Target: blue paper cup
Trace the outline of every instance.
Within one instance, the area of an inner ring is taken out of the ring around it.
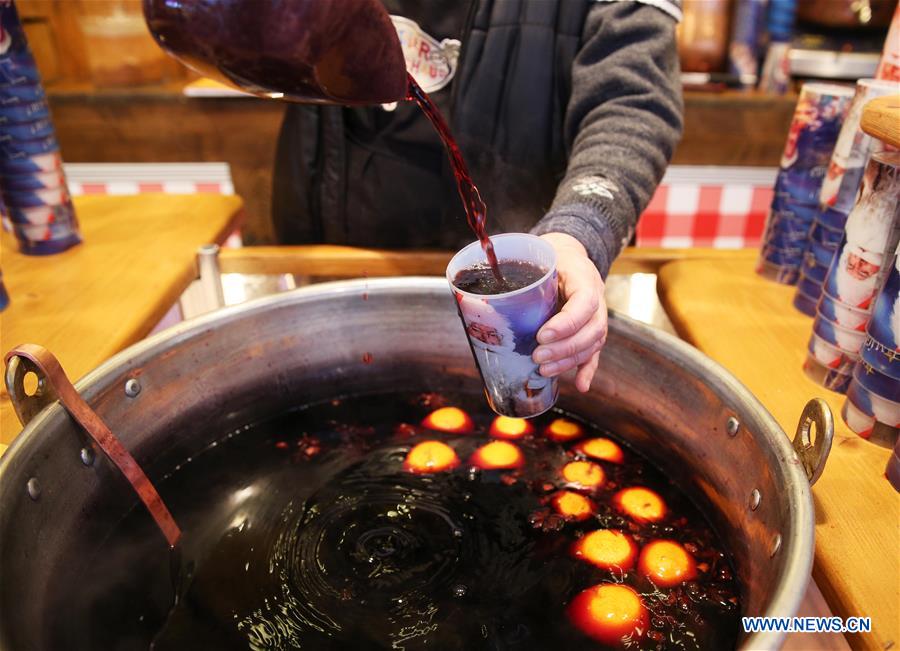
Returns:
[[[27,82],[25,83],[0,86],[0,107],[5,107],[31,103],[45,100],[46,95],[43,88],[39,82]]]
[[[822,364],[810,353],[807,355],[802,367],[806,375],[812,380],[825,388],[838,393],[845,393],[851,381],[852,377],[850,373],[841,373],[827,366]]]
[[[51,206],[66,203],[69,199],[68,191],[65,185],[54,187],[35,190],[17,192],[11,191],[4,191],[3,195],[5,203],[10,210],[39,207],[49,205]]]
[[[0,96],[11,87],[40,84],[40,76],[31,53],[27,51],[11,54],[7,52],[0,56]]]
[[[797,285],[798,291],[817,301],[822,292],[822,285],[814,280],[805,275],[805,270],[801,270]]]
[[[2,155],[2,145],[0,145],[0,175],[6,176],[58,170],[62,170],[62,162],[58,151],[55,151],[28,156],[19,156],[13,159],[5,159]]]
[[[823,209],[818,215],[817,220],[822,224],[832,229],[842,231],[846,223],[849,212],[843,212],[833,208],[829,207]]]
[[[756,271],[760,276],[781,284],[792,285],[796,283],[799,277],[799,265],[789,266],[783,266],[769,262],[762,258],[757,262]]]
[[[71,222],[75,219],[73,206],[70,201],[65,203],[56,205],[48,205],[30,208],[25,208],[9,210],[9,215],[12,223],[26,225],[41,225],[64,222]]]
[[[807,225],[813,222],[819,211],[817,204],[805,204],[789,198],[782,202],[784,203],[781,212],[785,218],[789,218]]]
[[[814,333],[810,337],[808,345],[808,351],[815,359],[820,364],[834,371],[843,375],[850,375],[860,359],[858,355],[854,355],[846,352],[829,343]]]
[[[847,399],[863,413],[888,426],[894,428],[900,427],[900,403],[886,399],[868,390],[854,378],[847,389]]]
[[[529,418],[545,412],[555,404],[558,394],[558,379],[543,377],[531,357],[537,345],[536,336],[539,329],[557,310],[557,287],[556,256],[553,247],[541,238],[529,234],[512,233],[490,237],[499,261],[524,261],[540,267],[545,273],[538,281],[517,290],[500,294],[482,295],[461,290],[453,284],[458,272],[487,262],[479,241],[470,244],[457,253],[448,265],[446,275],[457,301],[459,312],[476,364],[483,380],[488,403],[496,413],[510,417]]]
[[[802,272],[806,277],[820,285],[823,284],[829,268],[830,267],[817,264],[814,254],[810,251],[807,251],[804,257],[804,264]]]
[[[809,316],[815,316],[816,312],[816,307],[818,299],[815,297],[809,296],[798,290],[793,299],[793,305],[801,312]]]
[[[836,323],[825,318],[819,313],[816,317],[813,324],[813,332],[830,344],[847,353],[854,355],[859,355],[866,339],[866,333],[862,331],[848,329],[841,326]]]
[[[851,307],[842,303],[823,293],[818,308],[818,312],[825,318],[851,330],[861,331],[865,329],[871,317],[871,312]]]
[[[61,170],[55,170],[47,172],[38,172],[27,174],[18,174],[4,175],[2,181],[3,188],[9,191],[16,192],[28,192],[37,190],[58,188],[66,185],[66,181]]]
[[[824,224],[817,219],[813,223],[812,229],[810,233],[810,238],[813,242],[817,242],[827,247],[835,248],[840,244],[843,234],[843,228],[839,229],[832,228]]]
[[[854,93],[854,89],[833,84],[807,83],[802,86],[781,160],[781,183],[779,188],[784,195],[802,204],[818,205],[820,191],[834,147]]]
[[[46,119],[50,117],[49,107],[46,101],[38,101],[36,102],[6,106],[0,106],[0,125],[13,124],[32,121],[33,120]]]
[[[53,124],[49,118],[41,118],[30,121],[21,123],[11,123],[0,125],[0,133],[4,137],[11,139],[11,141],[22,140],[27,141],[46,138],[54,134]]]
[[[74,246],[82,242],[81,235],[77,232],[72,232],[60,239],[53,239],[37,241],[28,240],[19,238],[18,243],[19,249],[23,254],[39,256],[56,254],[65,251]]]
[[[864,362],[860,362],[853,370],[854,381],[858,382],[863,387],[870,392],[895,403],[900,403],[900,380],[883,374]]]
[[[845,214],[849,214],[855,202],[866,159],[872,149],[873,139],[859,128],[864,105],[874,98],[897,93],[898,86],[896,80],[859,79],[857,83],[855,93],[832,153],[826,176],[823,182],[819,198],[821,205],[832,207]]]
[[[8,161],[20,161],[37,155],[51,153],[59,151],[59,145],[54,135],[28,140],[17,139],[0,131],[0,159],[4,159]]]
[[[836,249],[820,243],[818,242],[810,242],[809,247],[809,252],[811,254],[816,265],[822,266],[830,268],[835,254]]]

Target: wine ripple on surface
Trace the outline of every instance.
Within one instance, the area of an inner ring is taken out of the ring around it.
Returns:
[[[276,608],[252,613],[240,623],[252,641],[264,648],[280,641],[296,643],[304,629],[343,637],[362,619],[363,611],[374,609],[389,613],[390,636],[404,639],[433,630],[433,618],[439,607],[435,599],[453,594],[459,567],[478,557],[478,536],[466,536],[462,520],[467,516],[465,493],[459,489],[463,482],[451,476],[416,476],[399,471],[406,448],[394,446],[374,451],[362,461],[336,475],[300,505],[289,503],[280,517],[277,534],[268,558],[269,572],[279,577],[283,592]]]

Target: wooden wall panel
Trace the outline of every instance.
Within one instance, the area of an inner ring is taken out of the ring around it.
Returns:
[[[282,103],[251,98],[193,99],[183,97],[177,84],[161,88],[95,91],[91,87],[70,85],[50,87],[51,104],[65,160],[73,162],[152,162],[225,161],[231,166],[236,192],[245,199],[247,215],[245,234],[248,243],[272,243],[270,217],[271,180],[277,136],[284,110]],[[686,95],[685,134],[673,160],[674,164],[777,166],[796,99],[728,94],[690,93]]]

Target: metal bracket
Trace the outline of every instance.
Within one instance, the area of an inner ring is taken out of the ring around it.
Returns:
[[[57,399],[68,413],[89,435],[129,482],[156,522],[171,547],[175,547],[182,533],[150,480],[133,457],[94,410],[85,402],[69,380],[57,359],[45,348],[32,344],[22,344],[6,354],[6,385],[16,413],[23,425],[27,425],[37,413]],[[30,371],[38,376],[38,390],[32,397],[25,393],[24,378]]]
[[[834,431],[834,422],[832,413],[826,402],[819,398],[814,398],[807,403],[802,411],[794,439],[792,445],[795,450],[808,478],[810,485],[814,484],[822,474],[827,459],[831,449]],[[816,442],[811,441],[810,431],[813,423],[816,427]]]
[[[8,358],[5,375],[5,384],[15,412],[19,420],[24,427],[45,407],[58,399],[55,393],[49,385],[46,377],[38,365],[26,357],[13,356]],[[37,388],[34,394],[28,395],[25,388],[25,378],[28,373],[34,373],[37,378]]]

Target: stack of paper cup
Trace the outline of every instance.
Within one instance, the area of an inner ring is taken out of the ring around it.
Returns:
[[[844,420],[853,431],[865,438],[873,438],[891,447],[895,442],[900,421],[900,247],[893,256],[889,272],[876,300],[872,316],[868,323],[865,340],[861,353],[861,361],[856,365],[842,412]],[[896,155],[900,164],[900,155]]]
[[[900,427],[900,247],[893,258],[889,274],[876,300],[872,317],[867,326],[866,337],[861,353],[862,358],[853,377],[858,386],[852,395],[848,393],[848,401],[844,408],[844,417],[849,426],[860,435],[868,438],[877,422],[892,428]]]
[[[777,282],[793,284],[798,281],[803,263],[807,239],[818,210],[818,198],[831,155],[853,95],[853,88],[830,84],[811,83],[803,85],[788,136],[775,186],[775,191],[764,234],[760,259],[756,269],[758,273]]]
[[[900,380],[880,373],[864,362],[860,362],[854,368],[851,381],[847,390],[847,397],[842,409],[842,416],[849,428],[862,437],[868,439],[875,439],[882,444],[892,446],[897,438],[897,432],[900,427]]]
[[[900,220],[898,216],[898,194],[900,190],[900,154],[882,152],[873,155],[866,166],[859,200],[848,217],[843,234],[826,276],[817,310],[804,369],[809,376],[829,389],[844,392],[850,384],[852,371],[867,340],[866,329],[870,322],[875,298],[887,275],[889,262],[900,238]]]
[[[865,163],[876,141],[862,131],[859,126],[863,107],[870,99],[900,91],[900,87],[896,83],[871,79],[858,80],[856,91],[836,143],[822,184],[818,201],[819,206],[807,239],[803,265],[798,283],[798,290],[793,304],[801,311],[813,317],[824,278],[840,240],[846,219],[855,202]]]
[[[0,188],[10,224],[23,253],[42,255],[65,250],[81,241],[73,206],[62,170],[58,144],[38,72],[13,3],[0,3]]]

